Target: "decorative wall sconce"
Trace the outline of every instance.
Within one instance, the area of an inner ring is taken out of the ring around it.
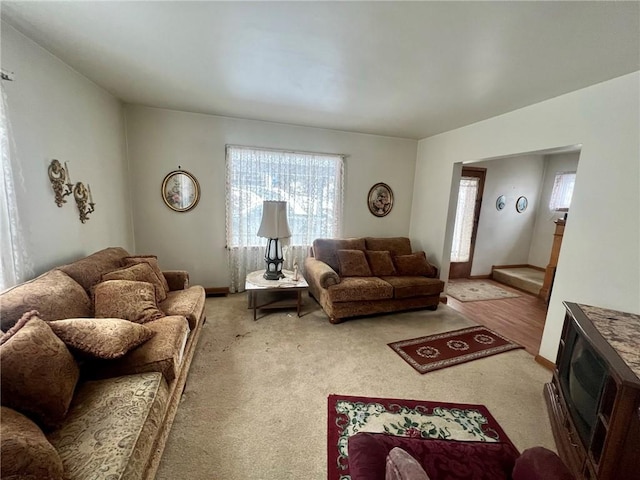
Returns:
[[[77,182],[73,190],[74,197],[79,211],[79,217],[81,222],[84,223],[89,219],[89,215],[95,211],[95,204],[93,201],[90,185],[85,186],[82,182]]]
[[[63,204],[66,203],[65,197],[73,193],[72,189],[73,185],[71,182],[68,167],[66,161],[64,168],[57,159],[53,159],[48,168],[48,174],[55,196],[55,202],[58,207],[62,207]]]

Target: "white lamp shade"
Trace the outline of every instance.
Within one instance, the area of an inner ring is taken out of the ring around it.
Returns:
[[[292,236],[288,225],[286,207],[287,203],[284,201],[263,201],[263,212],[261,224],[257,234],[258,236],[268,238],[288,238]]]

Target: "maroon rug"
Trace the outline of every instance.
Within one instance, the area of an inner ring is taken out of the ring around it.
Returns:
[[[482,326],[478,326],[412,339],[395,342],[388,344],[391,348],[416,370],[422,374],[439,369],[523,347]]]
[[[328,400],[328,442],[327,446],[328,466],[328,480],[349,480],[348,455],[348,438],[359,432],[384,433],[397,436],[482,442],[504,442],[513,445],[498,423],[484,405],[447,403],[441,402],[329,395]]]

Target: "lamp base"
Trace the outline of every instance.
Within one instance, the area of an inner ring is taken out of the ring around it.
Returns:
[[[284,261],[282,251],[281,242],[277,239],[269,239],[267,245],[265,252],[266,269],[263,277],[268,280],[278,280],[286,276],[282,273],[283,261]]]
[[[278,280],[285,277],[285,275],[281,272],[273,272],[265,271],[264,275],[262,276],[267,280]]]

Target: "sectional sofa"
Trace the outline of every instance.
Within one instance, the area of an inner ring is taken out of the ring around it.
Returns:
[[[161,271],[155,256],[133,256],[120,247],[111,247],[69,264],[54,269],[0,294],[0,320],[3,334],[0,338],[2,479],[153,479],[180,400],[205,318],[205,292],[201,286],[190,286],[188,273],[184,271]]]

